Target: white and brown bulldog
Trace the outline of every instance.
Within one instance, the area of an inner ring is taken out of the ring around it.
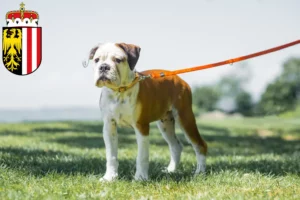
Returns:
[[[100,98],[100,107],[104,123],[103,134],[106,150],[106,172],[104,176],[101,180],[111,181],[118,176],[118,142],[117,125],[130,126],[134,129],[137,138],[138,152],[136,163],[136,167],[135,180],[144,180],[148,179],[149,160],[149,124],[155,121],[162,135],[168,144],[171,154],[171,159],[167,169],[168,172],[174,172],[179,163],[182,150],[182,146],[175,134],[175,121],[185,134],[188,140],[192,145],[196,154],[197,166],[195,174],[205,171],[207,146],[205,142],[199,134],[192,109],[192,96],[190,87],[186,82],[177,76],[162,77],[155,79],[148,78],[143,80],[141,77],[146,76],[154,72],[167,72],[163,70],[151,70],[138,73],[135,70],[135,66],[138,60],[140,52],[140,47],[131,44],[119,43],[106,43],[98,45],[90,50],[89,59],[94,61],[94,80],[97,87],[102,88],[102,92]]]

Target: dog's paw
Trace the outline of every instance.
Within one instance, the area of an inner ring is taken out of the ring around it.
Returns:
[[[137,173],[139,174],[136,173],[134,178],[136,182],[137,181],[147,181],[148,179],[148,174],[143,174]]]
[[[168,167],[167,166],[167,171],[168,173],[172,173],[176,171],[176,167],[177,168],[175,163],[170,163]]]
[[[113,181],[117,179],[118,175],[119,174],[116,173],[112,174],[106,174],[101,178],[98,180],[101,182],[109,182]]]
[[[176,171],[176,167],[172,166],[169,166],[162,169],[163,174],[164,173],[174,173]]]
[[[116,180],[118,178],[116,177],[111,177],[105,178],[107,177],[103,177],[98,180],[101,182],[111,182]]]
[[[176,171],[177,167],[177,165],[173,162],[171,161],[168,166],[168,167],[165,168],[161,171],[164,173],[174,173]]]
[[[160,171],[163,173],[169,173],[167,167],[165,167]]]
[[[198,164],[194,174],[194,176],[197,176],[199,174],[205,174],[205,171],[206,167],[205,163],[201,163],[203,164]]]

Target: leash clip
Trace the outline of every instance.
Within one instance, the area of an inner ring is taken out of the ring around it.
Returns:
[[[145,75],[139,76],[139,81],[146,80],[144,79],[151,78],[151,75],[150,74],[146,76],[143,76]]]
[[[161,72],[160,75],[160,77],[164,77],[165,76],[164,72]]]

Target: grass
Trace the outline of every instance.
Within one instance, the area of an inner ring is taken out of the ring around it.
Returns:
[[[212,121],[200,121],[199,128],[209,147],[209,152],[207,162],[207,174],[193,178],[192,173],[195,168],[195,157],[191,146],[187,144],[182,133],[177,129],[178,135],[184,144],[184,150],[179,171],[173,174],[167,174],[160,171],[169,163],[169,153],[167,145],[154,125],[151,129],[150,170],[150,180],[142,182],[132,181],[135,170],[136,145],[135,137],[131,129],[119,129],[119,159],[120,163],[119,172],[120,180],[110,183],[100,183],[99,178],[105,173],[105,152],[102,134],[102,124],[98,122],[55,122],[8,124],[0,124],[0,199],[141,199],[300,199],[300,119],[280,118],[264,118],[258,118]]]

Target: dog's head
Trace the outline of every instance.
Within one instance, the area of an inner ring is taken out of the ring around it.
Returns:
[[[112,88],[123,86],[129,84],[133,79],[135,75],[134,69],[139,57],[140,51],[140,47],[131,44],[119,43],[103,43],[105,44],[100,44],[91,49],[89,56],[89,59],[93,61],[94,65],[94,79],[96,87],[101,87],[106,86]]]

